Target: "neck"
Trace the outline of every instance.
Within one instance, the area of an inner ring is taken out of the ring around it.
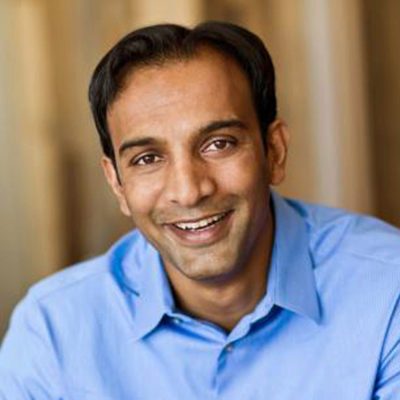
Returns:
[[[243,316],[253,311],[256,306],[265,294],[273,241],[273,221],[270,214],[266,225],[260,234],[254,246],[253,252],[236,274],[230,277],[213,282],[193,280],[185,276],[173,266],[166,266],[166,270],[174,292],[177,305],[183,310],[194,317],[214,323],[229,333]]]

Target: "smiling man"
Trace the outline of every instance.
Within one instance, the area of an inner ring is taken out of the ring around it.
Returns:
[[[113,146],[118,156],[115,163],[108,157],[104,157],[103,163],[107,178],[117,197],[122,211],[133,219],[138,229],[159,252],[178,301],[194,315],[215,323],[228,330],[232,329],[242,316],[252,311],[265,292],[266,277],[273,234],[272,214],[268,205],[269,183],[278,183],[283,178],[287,136],[286,129],[281,121],[273,121],[266,138],[269,158],[266,154],[256,112],[253,106],[250,83],[233,58],[204,45],[197,47],[195,54],[165,61],[165,65],[153,65],[136,69],[128,73],[122,84],[124,88],[109,108],[107,118]]]
[[[192,399],[349,400],[392,400],[400,397],[400,232],[378,220],[280,197],[269,188],[284,180],[288,141],[287,126],[277,117],[272,60],[261,41],[247,30],[230,24],[211,22],[189,29],[173,25],[157,25],[132,32],[113,47],[96,67],[90,87],[90,102],[104,152],[103,163],[105,174],[123,213],[132,219],[137,229],[120,240],[105,255],[63,271],[34,286],[15,311],[0,353],[0,399],[71,400],[91,399],[186,400]]]

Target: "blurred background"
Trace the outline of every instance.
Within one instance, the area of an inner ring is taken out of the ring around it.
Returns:
[[[263,38],[273,57],[277,72],[279,113],[287,122],[292,133],[288,177],[280,192],[286,195],[376,215],[400,227],[400,3],[396,0],[201,0],[0,0],[0,249],[0,338],[4,331],[12,308],[33,282],[65,266],[104,251],[124,232],[131,228],[131,223],[123,218],[103,178],[99,162],[101,153],[87,103],[87,88],[91,73],[101,56],[123,35],[135,28],[149,23],[172,22],[190,25],[205,19],[217,19],[238,23],[253,30]]]

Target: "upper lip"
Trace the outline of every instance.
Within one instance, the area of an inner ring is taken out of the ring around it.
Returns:
[[[218,216],[222,214],[228,214],[228,213],[233,210],[225,210],[227,211],[223,211],[206,215],[203,216],[198,218],[192,219],[177,220],[170,222],[165,223],[165,225],[171,225],[185,223],[193,223],[206,219],[213,217]]]

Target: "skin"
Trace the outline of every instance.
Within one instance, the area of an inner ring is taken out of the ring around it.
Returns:
[[[133,219],[136,226],[159,251],[179,308],[194,316],[212,322],[229,331],[235,326],[242,316],[252,311],[265,293],[274,227],[269,200],[269,185],[277,185],[284,179],[288,140],[287,126],[280,120],[273,121],[266,133],[267,150],[264,148],[248,80],[234,60],[206,47],[189,60],[168,62],[161,66],[147,66],[134,71],[127,77],[124,88],[110,108],[107,116],[116,158],[120,181],[110,159],[103,157],[103,166],[106,178],[117,198],[122,212]],[[190,233],[174,228],[174,223],[197,221],[215,215],[225,216],[222,221],[203,233]]]

